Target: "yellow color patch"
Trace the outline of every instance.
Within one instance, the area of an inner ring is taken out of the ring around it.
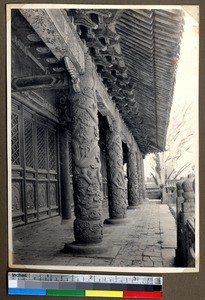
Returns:
[[[123,291],[115,291],[99,290],[85,290],[85,296],[94,297],[119,297],[123,298]]]

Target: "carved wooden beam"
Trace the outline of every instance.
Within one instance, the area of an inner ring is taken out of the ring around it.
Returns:
[[[91,48],[92,47],[99,50],[105,51],[107,48],[107,46],[102,44],[99,40],[100,39],[93,37],[95,38],[87,38],[86,40],[86,44],[88,48]]]
[[[123,90],[114,83],[112,83],[110,84],[109,84],[108,88],[109,86],[109,91],[112,92],[118,92],[119,93]]]
[[[95,64],[95,65],[99,65],[103,67],[108,67],[108,68],[112,67],[112,64],[107,61],[105,57],[101,57],[99,56],[98,58],[98,56],[94,58]]]
[[[125,110],[128,105],[125,100],[126,99],[121,97],[120,98],[112,96],[114,101],[112,101],[99,76],[95,70],[96,90],[96,91],[98,102],[98,108],[101,113],[105,116],[107,116],[107,118],[110,125],[119,113],[119,111]],[[123,136],[123,141],[127,142],[129,144],[131,143],[131,139],[132,135],[133,135],[136,141],[135,145],[138,150],[139,150],[137,143],[139,143],[141,151],[145,153],[149,152],[148,146],[149,148],[149,144],[148,140],[145,140],[139,136],[139,132],[135,133],[134,131],[131,135],[131,132],[120,115],[119,116],[121,123],[121,136]],[[120,92],[120,90],[121,89],[117,87],[115,83],[116,88],[115,92],[116,91]],[[141,124],[141,126],[140,131],[141,129],[145,135],[144,128]],[[110,88],[111,88],[115,85],[110,83],[109,83]],[[136,128],[136,119],[133,126],[133,123],[131,127],[135,126]],[[116,104],[113,102],[116,101]],[[120,95],[122,97],[121,92]],[[116,107],[117,105],[118,109]]]
[[[114,98],[115,96],[118,102],[118,99],[122,100],[126,98],[125,97],[121,92],[116,91],[112,91],[112,94]]]
[[[112,56],[119,59],[122,58],[122,53],[117,52],[115,48],[110,46],[108,46],[107,53],[108,51],[108,55]]]
[[[107,46],[101,43],[100,41],[95,35],[90,28],[88,28],[87,33],[87,35],[85,39],[86,40],[86,44],[88,48],[92,48],[91,47],[95,49],[95,51],[101,51],[99,50],[103,51],[107,50]]]
[[[62,60],[65,57],[69,57],[79,73],[83,74],[85,70],[84,53],[84,46],[73,26],[69,18],[64,10],[56,9],[20,9],[20,11],[36,32],[39,36],[52,52],[58,60]]]
[[[57,123],[59,122],[58,115],[59,117],[58,112],[56,108],[48,102],[44,98],[39,95],[35,91],[31,90],[26,90],[28,91],[18,91],[12,92],[12,98],[16,99],[18,101],[27,106],[31,109],[36,111],[38,113],[42,113]]]
[[[92,14],[96,14],[101,16],[104,17],[111,17],[112,15],[112,14],[109,10],[105,9],[89,9],[91,10],[86,10],[86,13]]]
[[[63,89],[68,88],[69,84],[68,76],[67,76],[63,74],[51,74],[47,75],[39,75],[24,77],[14,78],[12,81],[12,89],[15,91],[24,91],[28,90],[45,89]]]
[[[126,97],[133,96],[134,96],[134,90],[132,89],[130,90],[126,89],[128,90],[125,89],[124,88],[123,93]]]
[[[17,36],[12,34],[11,40],[12,44],[13,44],[27,56],[37,65],[38,65],[38,67],[46,73],[46,69],[40,62],[29,50],[29,46],[25,46],[23,42],[19,39],[18,38]]]
[[[112,16],[108,17],[109,18],[104,17],[103,22],[104,20],[104,23],[108,24],[112,23],[113,24],[117,23],[116,22],[122,15],[125,10],[121,9],[113,9],[112,12]]]
[[[105,87],[102,82],[102,80],[98,74],[96,70],[94,71],[96,83],[95,81],[96,87],[96,93],[98,101],[98,108],[100,112],[104,115],[106,115],[114,119],[115,117],[116,109],[115,111],[115,106],[113,102],[109,96],[107,91]],[[100,109],[103,108],[103,110]]]
[[[117,71],[121,74],[128,71],[128,68],[126,67],[122,67],[120,66],[116,63],[115,65],[114,63],[112,69]]]
[[[112,30],[107,26],[101,25],[98,29],[94,30],[94,32],[96,36],[96,37],[100,38],[101,37],[106,37],[110,39],[111,40],[117,41],[121,38],[120,37],[117,33]]]
[[[98,25],[96,23],[92,22],[92,21],[86,13],[86,10],[78,9],[76,9],[75,12],[74,16],[72,17],[74,17],[74,21],[75,25],[79,25],[84,26],[90,28],[97,29],[98,27]]]
[[[108,70],[104,69],[103,68],[101,74],[102,78],[105,78],[111,82],[115,82],[116,80],[116,78],[112,75],[111,74]]]
[[[80,75],[72,62],[69,57],[64,57],[64,61],[66,68],[69,73],[71,77],[71,81],[73,85],[73,88],[76,93],[80,92]]]
[[[69,124],[67,123],[71,121],[69,106],[68,93],[67,89],[66,91],[58,90],[56,94],[57,94],[57,104],[58,116],[60,124],[66,126]]]

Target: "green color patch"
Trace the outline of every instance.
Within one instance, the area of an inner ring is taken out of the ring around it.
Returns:
[[[48,289],[46,293],[46,295],[51,296],[85,296],[85,291],[83,290],[62,290]]]

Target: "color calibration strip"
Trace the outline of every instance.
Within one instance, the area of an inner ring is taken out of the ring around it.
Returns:
[[[8,272],[8,294],[13,295],[21,295],[62,296],[99,297],[132,298],[162,298],[162,277],[148,276],[132,276],[110,275],[98,275],[76,274],[61,274],[39,273],[28,273]]]

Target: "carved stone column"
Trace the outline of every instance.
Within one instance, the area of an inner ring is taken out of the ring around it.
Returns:
[[[133,147],[131,147],[128,152],[127,170],[128,176],[128,209],[135,209],[139,204],[139,184],[138,182],[139,176],[137,168],[137,162],[136,153]]]
[[[142,169],[141,154],[138,150],[137,157],[138,175],[139,173],[138,177],[139,181],[139,202],[141,203],[143,199],[143,182]]]
[[[146,156],[142,155],[141,162],[142,176],[142,191],[143,199],[144,201],[146,197],[146,193],[145,180],[144,165],[144,161],[145,157]]]
[[[63,220],[70,219],[71,217],[71,204],[73,201],[73,195],[71,187],[70,166],[70,155],[69,150],[68,131],[67,126],[68,128],[68,122],[69,118],[68,113],[68,100],[67,93],[60,91],[57,93],[58,95],[57,103],[59,119],[60,127],[59,133],[60,147],[60,163],[61,185],[60,183],[61,191],[61,206],[62,218]]]
[[[103,196],[102,189],[102,181],[100,169],[101,168],[100,155],[100,149],[98,143],[99,138],[97,108],[97,100],[95,94],[95,79],[93,75],[93,64],[89,55],[85,53],[85,73],[80,78],[80,82],[78,82],[78,87],[75,86],[76,93],[73,93],[71,100],[71,112],[73,160],[73,174],[74,196],[75,214],[74,229],[75,243],[65,245],[66,250],[76,252],[88,252],[88,253],[100,251],[103,249],[95,245],[101,242],[103,238],[102,205]]]
[[[107,149],[108,177],[109,183],[108,182],[109,191],[109,214],[110,218],[105,220],[105,223],[111,224],[115,224],[120,223],[125,220],[126,216],[126,193],[125,180],[123,168],[123,155],[122,142],[120,134],[120,125],[118,120],[116,119],[112,124],[107,134]]]
[[[71,188],[70,171],[69,147],[68,142],[68,133],[67,129],[62,127],[60,130],[60,160],[61,180],[61,203],[62,219],[70,219],[71,217],[71,205],[73,197]]]

